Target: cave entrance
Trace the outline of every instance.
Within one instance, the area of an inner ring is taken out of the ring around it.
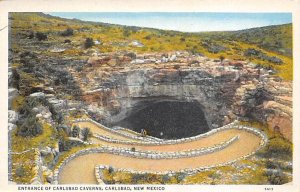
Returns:
[[[178,139],[183,138],[190,137],[204,133],[210,130],[202,107],[199,103],[195,101],[191,102],[183,101],[161,101],[148,104],[139,110],[135,110],[124,119],[116,124],[116,125],[130,129],[140,133],[142,129],[146,130],[148,135],[164,139]]]

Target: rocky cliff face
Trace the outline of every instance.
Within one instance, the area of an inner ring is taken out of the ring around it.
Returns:
[[[273,78],[266,78],[260,82],[256,82],[250,81],[238,88],[235,96],[236,101],[233,106],[233,111],[235,114],[243,119],[253,119],[268,124],[270,129],[275,132],[279,132],[286,138],[292,142],[292,83],[288,82],[282,82]]]
[[[88,104],[87,111],[97,120],[110,126],[114,125],[127,117],[131,114],[143,109],[160,101],[173,101],[196,102],[200,105],[210,129],[215,128],[228,123],[238,118],[246,120],[255,120],[269,124],[270,128],[281,133],[291,141],[292,135],[292,83],[283,81],[270,74],[274,73],[263,69],[257,69],[255,64],[251,63],[241,62],[239,67],[233,66],[227,61],[222,63],[217,60],[213,60],[203,57],[191,57],[185,56],[177,56],[176,61],[157,63],[137,63],[133,65],[121,67],[111,67],[104,63],[98,65],[88,64],[81,73],[71,72],[83,92],[82,99]],[[192,64],[188,60],[193,60]]]
[[[187,101],[185,102],[197,101],[202,107],[209,125],[212,128],[221,126],[224,122],[224,116],[226,116],[232,103],[232,98],[239,83],[234,81],[235,73],[229,73],[219,76],[214,76],[202,70],[196,69],[177,70],[175,69],[151,69],[145,70],[141,70],[137,70],[120,72],[115,72],[111,74],[111,78],[107,82],[103,82],[102,86],[103,88],[88,93],[84,96],[85,100],[91,103],[96,102],[98,105],[103,106],[111,112],[111,117],[104,119],[108,123],[113,123],[121,120],[131,113],[137,111],[158,101]],[[227,82],[232,86],[228,87]]]

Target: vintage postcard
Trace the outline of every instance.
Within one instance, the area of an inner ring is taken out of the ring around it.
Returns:
[[[197,191],[201,190],[246,191],[299,191],[299,178],[297,174],[298,136],[295,98],[297,73],[296,63],[297,59],[295,39],[299,31],[299,16],[294,12],[300,4],[295,1],[273,1],[263,1],[257,10],[238,1],[223,1],[217,6],[225,9],[214,9],[207,1],[207,10],[204,6],[206,1],[194,3],[201,8],[197,9],[191,5],[186,8],[179,7],[183,1],[173,1],[178,5],[165,10],[148,7],[149,2],[135,4],[134,0],[127,4],[122,1],[85,4],[82,0],[72,9],[70,4],[54,2],[64,8],[51,8],[50,1],[43,2],[50,8],[41,8],[33,3],[31,8],[18,8],[4,1],[6,18],[1,19],[1,34],[7,43],[4,47],[7,54],[1,55],[8,64],[2,66],[4,75],[3,97],[5,121],[7,125],[3,130],[5,141],[4,157],[6,162],[1,170],[4,191]],[[122,3],[126,7],[114,9],[114,5]],[[232,2],[232,7],[227,7],[226,2]],[[267,2],[271,2],[270,7],[263,7]],[[170,1],[166,1],[164,5],[170,5]],[[80,4],[86,9],[78,9]],[[128,5],[138,5],[133,9]],[[158,1],[152,1],[157,6]]]

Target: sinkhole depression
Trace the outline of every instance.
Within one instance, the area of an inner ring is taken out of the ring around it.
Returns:
[[[206,132],[210,130],[209,126],[205,117],[205,114],[200,104],[196,101],[189,102],[185,101],[161,101],[153,103],[144,106],[142,109],[136,110],[131,113],[125,118],[114,125],[119,126],[133,130],[137,132],[141,132],[141,129],[145,129],[148,135],[164,139],[177,139],[190,137],[198,135]]]

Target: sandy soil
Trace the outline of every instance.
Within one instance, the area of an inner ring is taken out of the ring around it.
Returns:
[[[59,182],[62,184],[78,184],[82,183],[89,184],[94,184],[96,183],[94,171],[94,167],[98,164],[110,165],[117,168],[127,168],[137,170],[150,170],[155,171],[178,170],[188,168],[193,168],[210,165],[222,163],[232,160],[256,150],[259,146],[260,138],[254,134],[240,130],[228,130],[218,134],[213,135],[210,137],[205,139],[207,143],[212,142],[219,143],[225,139],[221,135],[240,134],[240,139],[225,149],[214,153],[196,157],[175,159],[163,159],[161,160],[132,158],[128,157],[110,154],[102,153],[89,154],[78,157],[68,163],[61,172]],[[157,148],[163,151],[166,146],[153,146],[153,149]],[[190,143],[185,143],[186,147],[190,146],[193,149],[193,145]],[[172,150],[182,147],[179,143],[176,147],[172,148]],[[206,142],[203,142],[203,147]]]

